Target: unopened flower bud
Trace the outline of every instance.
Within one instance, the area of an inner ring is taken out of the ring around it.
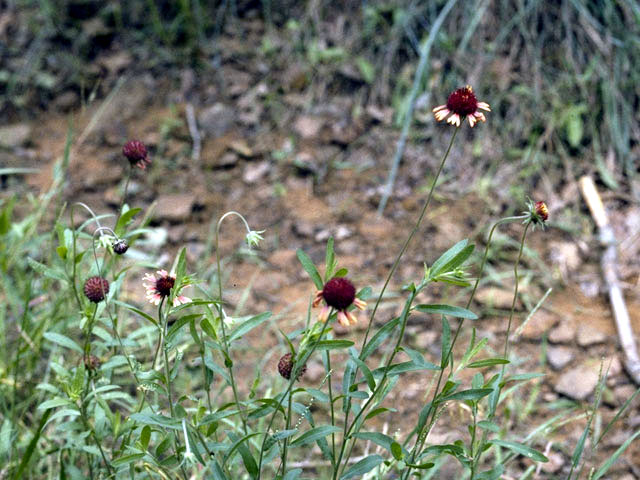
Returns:
[[[120,255],[124,254],[128,249],[129,247],[128,243],[123,239],[119,239],[112,243],[112,246],[113,250],[116,254]]]
[[[94,303],[98,303],[103,300],[109,291],[109,282],[104,278],[99,276],[95,276],[87,279],[84,285],[84,294],[90,301]]]

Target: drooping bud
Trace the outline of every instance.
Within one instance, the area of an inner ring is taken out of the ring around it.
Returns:
[[[119,255],[122,255],[128,250],[129,246],[127,242],[123,239],[118,239],[112,244],[113,252]]]

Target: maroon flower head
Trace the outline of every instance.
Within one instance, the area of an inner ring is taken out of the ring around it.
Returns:
[[[353,313],[348,310],[352,304],[358,309],[362,310],[366,307],[366,303],[356,297],[356,290],[353,284],[347,278],[339,277],[334,277],[326,283],[321,291],[318,291],[312,306],[317,307],[324,299],[325,306],[319,316],[319,321],[326,321],[329,316],[330,310],[334,309],[338,311],[337,319],[341,325],[346,326],[357,323],[357,319]]]
[[[136,166],[141,169],[145,169],[147,165],[151,165],[151,161],[148,157],[147,147],[141,141],[135,140],[130,140],[124,145],[122,150],[123,154],[128,160],[132,166]]]
[[[471,86],[467,85],[452,92],[449,96],[446,104],[437,107],[433,109],[434,114],[437,121],[441,121],[448,117],[447,122],[458,127],[465,118],[467,118],[472,128],[478,121],[484,122],[486,119],[483,113],[478,111],[479,109],[491,112],[489,104],[485,102],[479,102]]]
[[[350,306],[353,302],[355,300],[356,290],[354,286],[347,278],[337,277],[328,281],[325,285],[322,291],[322,296],[327,304],[337,310],[344,310]]]
[[[104,299],[106,295],[109,291],[109,282],[104,278],[99,276],[95,276],[87,279],[84,285],[84,294],[90,301],[94,303],[98,303]]]
[[[117,239],[112,245],[113,250],[116,254],[121,255],[125,253],[128,249],[129,247],[127,242],[123,239]]]
[[[84,357],[84,363],[87,370],[91,371],[95,371],[99,369],[101,365],[101,362],[99,358],[94,355],[89,355]]]
[[[291,353],[287,353],[281,357],[278,363],[278,371],[282,377],[286,379],[290,379],[291,375],[294,365],[293,357]],[[303,365],[299,372],[297,379],[305,373],[307,368],[306,365]]]

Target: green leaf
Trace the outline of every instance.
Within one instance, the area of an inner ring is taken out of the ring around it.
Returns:
[[[478,422],[478,426],[484,430],[488,430],[492,432],[497,433],[500,431],[500,426],[491,421],[487,420],[482,420]]]
[[[30,267],[37,272],[42,275],[47,277],[65,282],[67,281],[67,279],[63,272],[60,270],[48,267],[41,263],[36,261],[29,257],[27,257],[27,261]]]
[[[374,454],[375,455],[370,455],[361,460],[348,469],[340,478],[340,480],[346,480],[355,477],[359,477],[367,473],[382,463],[384,460],[380,455]]]
[[[358,56],[355,60],[357,66],[362,76],[366,83],[371,84],[374,82],[376,74],[375,68],[368,60],[361,56]]]
[[[301,446],[306,444],[314,442],[319,439],[341,430],[340,428],[333,426],[326,425],[313,428],[306,432],[301,435],[291,442],[291,447],[297,446]]]
[[[47,423],[47,421],[53,410],[50,409],[45,411],[40,421],[40,423],[27,448],[21,456],[22,459],[18,468],[13,475],[12,480],[16,480],[24,478],[23,474],[29,462],[42,433],[43,429]]]
[[[377,407],[379,408],[374,409],[366,415],[365,419],[367,420],[376,416],[380,414],[384,413],[388,411],[392,412],[396,412],[398,410],[391,408],[381,407]]]
[[[399,461],[403,459],[404,458],[404,454],[402,448],[402,447],[398,442],[394,441],[391,444],[391,452],[394,458]]]
[[[371,392],[374,392],[376,387],[376,383],[371,371],[365,363],[356,357],[354,352],[355,348],[350,351],[353,360],[361,370],[364,376],[368,386]]]
[[[117,300],[113,300],[113,304],[114,303],[123,307],[139,315],[153,324],[157,326],[157,321],[152,317],[143,311],[131,305],[121,301]]]
[[[117,236],[122,236],[125,232],[126,227],[137,213],[139,213],[142,209],[137,207],[129,209],[121,215],[114,230]]]
[[[464,308],[441,304],[443,305],[435,304],[421,304],[414,307],[417,310],[424,313],[437,314],[446,315],[452,317],[470,319],[474,320],[478,318],[476,314]]]
[[[141,453],[136,453],[127,455],[117,458],[111,462],[112,466],[117,467],[129,464],[141,459],[147,454],[143,452]]]
[[[540,462],[548,462],[548,458],[540,452],[526,445],[516,442],[511,442],[497,439],[493,439],[491,443],[508,449],[514,452],[525,456],[535,461]]]
[[[334,249],[334,240],[331,236],[327,241],[325,260],[325,272],[324,281],[326,282],[332,278],[334,269],[335,269],[336,263]]]
[[[309,275],[318,290],[322,290],[324,286],[320,275],[317,269],[312,261],[308,255],[303,251],[303,250],[299,249],[296,251],[297,257],[305,270]]]
[[[360,358],[363,362],[370,355],[392,334],[394,329],[399,325],[400,319],[401,318],[397,317],[387,323],[382,327],[378,331],[364,347],[360,355]]]
[[[392,444],[395,443],[394,439],[387,435],[377,432],[357,432],[352,435],[352,437],[363,439],[363,440],[370,441],[382,447],[391,452]]]
[[[255,432],[239,438],[234,433],[229,433],[229,436],[234,442],[232,446],[226,454],[224,464],[232,455],[237,448],[243,461],[245,468],[252,478],[256,477],[258,473],[258,467],[256,462],[249,449],[245,444],[248,439],[254,436],[262,434],[260,432]]]
[[[354,345],[354,341],[344,340],[322,340],[317,343],[316,350],[329,350],[349,348]]]
[[[450,349],[451,349],[450,345],[451,331],[449,323],[445,316],[442,316],[442,327],[441,350],[441,369],[445,369],[449,361]]]
[[[429,269],[428,278],[433,279],[440,275],[440,274],[449,272],[458,267],[468,259],[474,249],[474,245],[468,245],[468,240],[464,239],[457,243],[438,258]]]
[[[507,359],[495,357],[497,358],[489,358],[473,362],[467,365],[468,368],[481,368],[498,365],[505,365],[511,363]]]
[[[300,468],[296,468],[287,472],[285,476],[284,476],[282,480],[294,480],[298,479],[301,474],[303,470]]]
[[[483,388],[479,389],[471,389],[465,390],[448,395],[438,399],[439,402],[443,402],[453,400],[470,401],[474,401],[484,397],[490,394],[494,390],[489,388]]]
[[[580,115],[580,111],[574,108],[570,112],[567,117],[566,123],[566,127],[567,139],[570,145],[575,148],[579,146],[582,140],[584,131],[584,125],[582,119]]]
[[[61,334],[52,332],[47,332],[43,334],[44,338],[50,341],[69,349],[74,350],[80,353],[84,353],[83,352],[82,348],[75,342],[69,338]]]
[[[595,473],[591,480],[597,480],[603,476],[617,460],[621,455],[635,439],[640,434],[640,430],[638,430],[621,445],[607,460]]]
[[[55,408],[61,406],[74,406],[70,400],[63,398],[58,397],[44,402],[38,406],[38,410],[45,410]]]
[[[176,430],[182,430],[181,422],[175,419],[158,414],[146,413],[133,413],[129,418],[135,421],[144,425],[153,425]]]
[[[231,342],[243,336],[254,328],[267,320],[271,317],[271,312],[265,312],[256,316],[252,317],[239,325],[230,333],[228,337],[228,341]]]
[[[150,439],[151,433],[151,428],[147,425],[143,427],[143,428],[140,435],[140,443],[146,451],[148,447]]]

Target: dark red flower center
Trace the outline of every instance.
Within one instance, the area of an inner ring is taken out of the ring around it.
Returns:
[[[163,296],[169,296],[170,292],[174,285],[175,281],[174,277],[168,276],[163,276],[158,278],[156,282],[156,289],[159,294]]]
[[[539,201],[535,203],[535,209],[536,213],[542,220],[543,221],[547,221],[549,215],[548,214],[548,209],[546,205],[543,201]]]
[[[132,164],[137,162],[141,160],[145,160],[147,156],[147,150],[145,145],[141,142],[137,140],[131,140],[126,143],[123,148],[123,154]]]
[[[476,112],[478,107],[478,101],[471,87],[467,85],[466,87],[460,88],[451,93],[447,101],[447,109],[463,117],[472,114]]]
[[[327,304],[337,310],[344,310],[350,306],[355,300],[356,290],[353,284],[346,278],[333,278],[326,283],[321,294]]]

